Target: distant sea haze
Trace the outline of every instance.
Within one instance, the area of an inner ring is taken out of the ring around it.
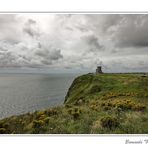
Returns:
[[[0,118],[3,118],[8,117],[13,115],[17,115],[25,113],[48,108],[54,106],[62,104],[64,101],[65,96],[71,84],[74,79],[79,74],[0,74]]]

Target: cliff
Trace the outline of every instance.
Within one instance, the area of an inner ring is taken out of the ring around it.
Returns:
[[[91,74],[85,74],[87,75],[80,76],[75,79],[69,89],[65,98],[64,105],[44,110],[17,116],[13,116],[2,120],[0,120],[0,133],[11,133],[18,134],[33,133],[38,134],[42,133],[57,134],[135,134],[148,134],[148,111],[147,107],[148,103],[148,76],[141,74],[97,74],[99,75]]]

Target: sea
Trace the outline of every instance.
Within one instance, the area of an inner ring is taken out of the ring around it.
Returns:
[[[23,114],[29,112],[33,112],[37,110],[40,110],[55,106],[57,106],[63,104],[66,94],[71,84],[75,77],[76,77],[80,74],[56,74],[58,73],[52,74],[16,74],[8,73],[6,74],[0,74],[0,118],[5,118],[10,116],[15,115]]]

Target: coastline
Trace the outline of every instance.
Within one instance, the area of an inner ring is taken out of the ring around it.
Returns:
[[[144,134],[148,133],[147,123],[148,121],[147,99],[148,95],[147,91],[148,76],[143,74],[97,74],[99,75],[91,74],[86,74],[75,78],[68,91],[63,105],[58,106],[44,110],[36,111],[33,113],[29,113],[17,116],[13,116],[2,120],[0,120],[0,133],[27,134],[66,134]],[[138,122],[135,124],[130,121]],[[17,128],[14,126],[18,125]],[[11,123],[11,125],[8,124]]]

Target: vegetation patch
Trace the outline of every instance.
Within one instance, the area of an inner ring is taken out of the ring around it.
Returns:
[[[0,134],[7,134],[7,130],[4,128],[0,128]]]
[[[90,93],[97,93],[101,91],[101,87],[98,85],[93,85],[90,90]]]
[[[134,111],[142,111],[146,110],[146,105],[142,104],[144,103],[139,103],[139,102],[134,100],[134,99],[129,98],[129,99],[116,98],[114,99],[110,99],[102,101],[99,100],[91,101],[90,106],[91,109],[98,111],[100,111],[100,109],[103,109],[105,111],[115,109],[123,111],[133,110]]]
[[[72,115],[74,120],[78,119],[82,112],[80,108],[76,107],[72,108],[71,107],[68,111],[70,115]]]
[[[104,117],[103,117],[100,119],[101,125],[103,128],[108,128],[112,130],[113,129],[119,126],[120,124],[118,120],[118,118],[111,116],[106,116]]]

